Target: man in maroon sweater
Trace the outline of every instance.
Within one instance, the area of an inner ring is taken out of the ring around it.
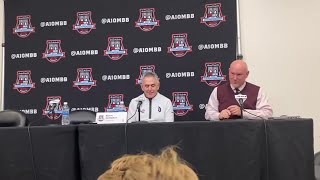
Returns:
[[[216,120],[237,119],[241,118],[241,110],[239,104],[235,98],[236,94],[240,93],[247,96],[247,98],[243,104],[244,111],[243,112],[243,119],[256,119],[259,117],[266,119],[272,116],[273,113],[272,108],[268,102],[268,99],[266,95],[259,86],[246,82],[249,73],[247,65],[243,60],[236,60],[231,63],[229,70],[229,83],[222,84],[214,89],[209,99],[206,109],[205,118],[208,120]]]

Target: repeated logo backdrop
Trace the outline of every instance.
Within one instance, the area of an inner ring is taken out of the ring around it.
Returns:
[[[49,121],[59,124],[61,113],[62,103],[67,100],[72,110],[87,109],[94,111],[112,111],[116,109],[121,101],[125,101],[125,107],[129,105],[131,99],[141,94],[140,84],[143,73],[153,71],[159,75],[161,84],[160,93],[172,100],[176,120],[199,120],[204,119],[205,105],[214,87],[227,81],[229,63],[236,58],[236,4],[235,0],[206,1],[188,0],[190,1],[174,0],[151,1],[147,0],[131,1],[127,0],[111,1],[58,0],[53,2],[46,0],[11,0],[5,2],[5,100],[5,109],[17,109],[26,113],[30,121],[38,120]],[[56,113],[53,117],[50,111],[50,100],[61,100],[55,105]]]

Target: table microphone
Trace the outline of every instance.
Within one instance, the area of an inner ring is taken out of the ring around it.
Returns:
[[[142,105],[143,101],[140,100],[137,105],[137,109],[140,109],[141,105]]]
[[[145,100],[146,99],[142,97],[138,97],[140,98],[136,99],[136,102],[138,102],[137,107],[137,109],[141,109],[140,108],[142,104]]]
[[[243,105],[246,99],[247,99],[247,95],[240,94],[236,94],[235,97],[235,98],[239,104],[240,105],[241,113],[241,119],[243,119],[243,112],[244,110]]]
[[[136,100],[138,101],[137,107],[138,113],[138,119],[139,123],[141,118],[140,117],[140,110],[141,106],[145,99],[146,98],[140,97]]]

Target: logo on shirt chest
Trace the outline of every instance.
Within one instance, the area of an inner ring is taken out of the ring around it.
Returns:
[[[160,112],[162,111],[161,107],[159,106],[158,105],[157,111]],[[147,111],[145,109],[140,109],[142,110],[139,112],[144,113]]]

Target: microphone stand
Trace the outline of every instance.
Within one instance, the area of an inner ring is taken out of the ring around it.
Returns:
[[[240,109],[241,107],[241,119],[243,119],[243,105],[241,105]]]
[[[139,101],[137,106],[137,110],[135,111],[138,111],[138,121],[134,121],[136,122],[140,122],[138,123],[143,122],[144,122],[146,121],[141,121],[141,106],[143,101]]]
[[[138,120],[140,123],[141,118],[140,120],[140,105],[138,108]]]
[[[241,115],[241,119],[243,119],[243,99],[239,99],[240,105]]]

